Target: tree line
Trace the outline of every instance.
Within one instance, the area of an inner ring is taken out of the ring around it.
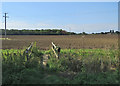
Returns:
[[[7,28],[6,33],[7,31],[7,35],[82,35],[82,34],[86,35],[89,33],[83,32],[81,33],[69,32],[66,31],[61,29],[46,29],[36,30],[38,29],[34,30],[30,30],[22,29],[24,30],[12,29],[8,30]],[[110,30],[110,32],[106,32],[94,33],[91,34],[108,34],[110,33],[111,34],[119,34],[120,32],[118,31],[115,32],[114,30]],[[5,31],[6,30],[2,29],[2,33],[0,33],[1,35],[5,35]]]
[[[7,35],[73,35],[77,34],[73,32],[68,32],[64,30],[60,29],[49,29],[35,30],[24,30],[26,29],[22,30],[17,30],[13,29],[9,30],[7,28],[6,33],[7,31]],[[2,30],[2,35],[6,34],[5,33],[5,31],[3,28]]]

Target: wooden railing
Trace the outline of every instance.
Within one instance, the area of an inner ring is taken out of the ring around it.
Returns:
[[[59,60],[60,56],[60,52],[61,48],[57,46],[52,42],[52,49],[57,59],[58,58]]]
[[[33,45],[33,41],[25,51],[25,55],[27,56],[27,62],[29,59],[29,53]]]
[[[54,52],[55,56],[55,57],[59,59],[60,57],[60,52],[61,48],[60,47],[55,45],[56,44],[52,42],[52,51]],[[28,61],[30,58],[30,56],[31,50],[33,46],[33,42],[28,46],[30,47],[26,48],[25,52],[24,50],[25,59]]]

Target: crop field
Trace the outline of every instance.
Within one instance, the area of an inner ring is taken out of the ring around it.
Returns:
[[[52,35],[53,36],[48,35],[40,36],[35,35],[29,36],[20,36],[8,36],[9,40],[2,40],[2,72],[3,76],[2,78],[2,82],[4,85],[7,84],[120,84],[119,81],[119,63],[118,52],[119,54],[118,47],[118,36],[116,35],[112,35],[109,34],[105,35],[68,35],[64,36],[62,35],[58,36]],[[59,58],[56,58],[55,54],[51,48],[52,46],[51,42],[53,42],[59,46],[61,47]],[[26,54],[26,49],[27,49],[31,42],[34,42],[32,47]]]
[[[7,37],[12,40],[2,40],[2,48],[5,49],[19,49],[17,48],[21,49],[29,45],[30,43],[31,42],[35,42],[36,40],[37,46],[38,47],[42,50],[46,50],[50,49],[51,45],[51,42],[54,42],[63,49],[90,49],[110,49],[112,48],[117,49],[118,47],[118,35],[113,35],[107,34],[105,35],[58,35],[60,36],[56,35],[51,35],[53,36],[49,35],[19,35],[7,36]]]

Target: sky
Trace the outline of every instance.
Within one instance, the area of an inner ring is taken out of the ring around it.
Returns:
[[[7,18],[7,29],[50,29],[56,29],[54,28],[60,29],[64,29],[64,30],[78,33],[83,32],[91,33],[96,32],[106,32],[110,30],[110,29],[117,30],[118,30],[118,3],[116,2],[3,2],[2,5],[2,14],[3,16],[6,11],[8,14],[9,18]],[[2,23],[0,23],[3,29],[4,27],[4,16],[2,19]]]

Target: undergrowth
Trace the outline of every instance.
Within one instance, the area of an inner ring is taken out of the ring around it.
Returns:
[[[92,49],[67,49],[61,50],[60,57],[60,59],[55,58],[55,55],[54,55],[52,50],[44,51],[39,50],[38,48],[34,46],[29,53],[29,59],[27,62],[26,58],[27,58],[25,54],[24,53],[25,49],[21,50],[13,50],[15,49],[7,50],[2,50],[2,72],[3,76],[2,81],[3,84],[119,84],[119,79],[118,72],[119,72],[118,68],[119,64],[118,59],[118,51],[116,50],[112,50]],[[43,67],[41,63],[44,54],[48,55],[50,58],[47,62],[48,67]],[[68,78],[72,76],[73,75],[72,79],[70,78]],[[64,76],[61,75],[64,74]]]

